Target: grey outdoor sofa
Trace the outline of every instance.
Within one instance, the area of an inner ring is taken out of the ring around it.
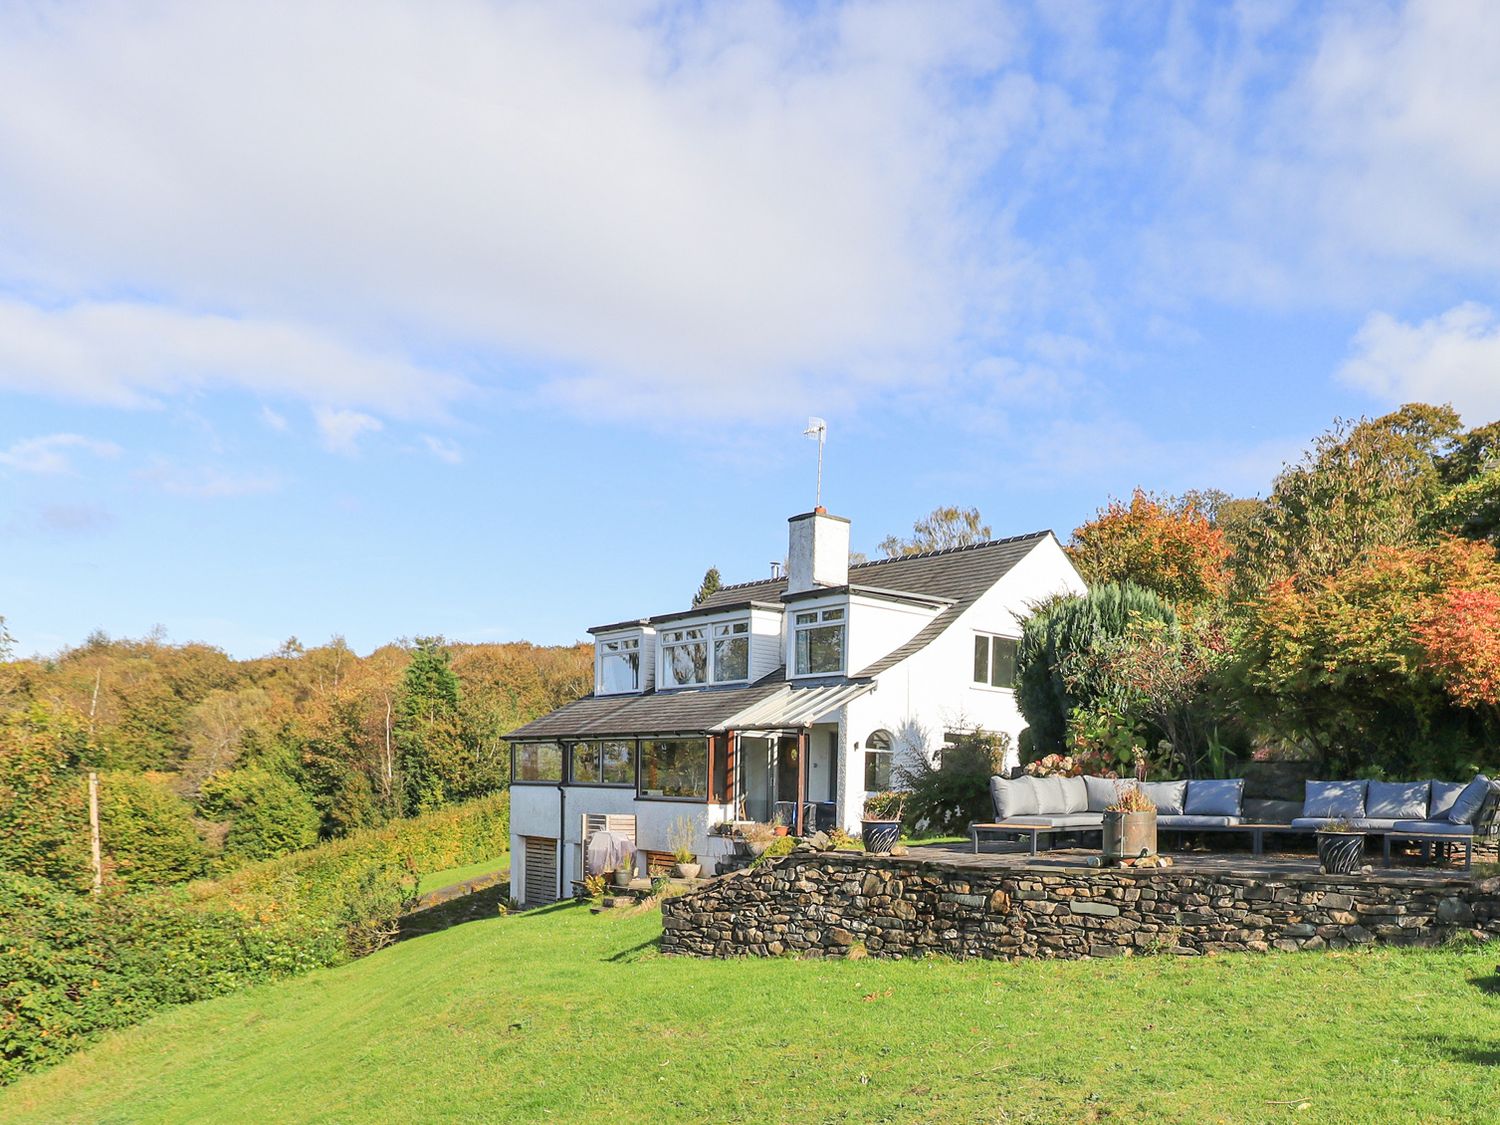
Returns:
[[[1412,782],[1308,781],[1301,807],[1294,802],[1244,799],[1244,779],[1200,779],[1139,783],[1156,806],[1158,831],[1250,832],[1257,854],[1266,832],[1313,833],[1334,819],[1344,819],[1368,834],[1384,836],[1387,858],[1391,839],[1428,842],[1464,844],[1466,863],[1476,840],[1493,844],[1500,833],[1500,784],[1480,774],[1467,783],[1432,781]],[[1022,777],[991,777],[990,790],[997,823],[970,828],[976,853],[982,831],[1028,836],[1035,853],[1039,836],[1102,832],[1103,810],[1130,781],[1093,777]]]

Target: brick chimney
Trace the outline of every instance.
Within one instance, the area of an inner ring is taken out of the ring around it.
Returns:
[[[788,582],[787,593],[798,593],[821,587],[839,587],[847,584],[850,534],[850,521],[842,517],[829,515],[823,507],[817,507],[814,511],[789,518]]]

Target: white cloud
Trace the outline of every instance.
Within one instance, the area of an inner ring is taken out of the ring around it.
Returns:
[[[331,451],[352,457],[359,452],[359,441],[363,435],[380,431],[384,427],[379,419],[357,411],[320,407],[314,411],[314,416],[325,447]]]
[[[153,484],[172,495],[200,498],[223,498],[262,494],[278,491],[284,483],[279,476],[267,473],[233,473],[209,466],[186,468],[159,457],[151,466],[137,474],[138,478]]]
[[[1500,420],[1500,318],[1494,310],[1470,301],[1419,323],[1405,323],[1383,312],[1370,315],[1353,339],[1351,357],[1340,367],[1339,378],[1393,404],[1415,401],[1452,404],[1471,426]]]
[[[84,302],[50,309],[0,297],[0,390],[25,391],[118,406],[141,406],[172,394],[197,390],[231,388],[362,406],[405,417],[435,417],[469,389],[460,378],[416,366],[402,359],[347,345],[332,335],[288,322],[191,313],[137,302]]]
[[[397,338],[477,352],[496,376],[539,368],[567,375],[560,396],[605,412],[628,411],[639,398],[696,411],[758,410],[817,381],[884,382],[934,360],[975,306],[1003,310],[1018,273],[1004,222],[978,230],[969,189],[1011,145],[1043,129],[1051,104],[1018,66],[1018,33],[1003,7],[987,3],[864,3],[807,9],[746,2],[697,6],[453,3],[435,7],[391,0],[242,5],[204,1],[0,13],[0,254],[0,269],[30,293],[149,292],[178,308],[234,310],[252,337],[266,324],[295,337],[220,380],[251,387],[378,413],[448,399],[426,371],[380,357]],[[126,403],[169,380],[82,363],[65,381],[31,378],[26,387]],[[359,364],[344,354],[331,374],[294,356],[312,339],[372,339]],[[156,351],[175,355],[175,339],[207,331],[194,317],[165,313]],[[196,381],[190,362],[139,361],[182,387]]]
[[[457,465],[463,460],[462,451],[456,443],[427,434],[422,434],[422,441],[428,450],[435,458],[448,464]]]
[[[286,417],[268,406],[262,406],[260,413],[261,420],[268,428],[278,432],[284,432],[288,429],[289,423]]]
[[[22,472],[53,475],[70,473],[72,469],[71,451],[80,451],[99,457],[116,457],[120,452],[120,447],[114,443],[92,439],[75,433],[59,433],[17,441],[6,450],[0,451],[0,465]]]

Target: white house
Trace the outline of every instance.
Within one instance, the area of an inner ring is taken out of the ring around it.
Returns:
[[[512,895],[530,905],[564,896],[582,875],[584,837],[602,825],[633,832],[640,850],[670,852],[669,833],[680,820],[692,829],[697,856],[710,870],[727,845],[709,826],[733,819],[771,820],[777,814],[799,830],[838,825],[856,831],[867,793],[888,789],[901,753],[937,754],[949,731],[980,727],[1018,737],[1025,724],[1014,699],[1012,676],[1020,622],[1031,604],[1052,594],[1085,592],[1084,584],[1050,530],[896,559],[849,565],[849,522],[819,509],[790,519],[787,576],[725,587],[693,609],[595,626],[595,692],[512,732],[511,825]]]

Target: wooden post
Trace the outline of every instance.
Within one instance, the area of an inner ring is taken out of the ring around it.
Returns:
[[[98,773],[91,770],[88,775],[89,797],[89,812],[91,836],[91,850],[93,877],[92,893],[98,893],[102,886],[102,859],[99,820]]]
[[[798,754],[798,775],[796,799],[795,834],[799,836],[804,835],[804,811],[807,793],[808,755],[810,744],[809,732],[807,728],[800,729],[797,736]]]

